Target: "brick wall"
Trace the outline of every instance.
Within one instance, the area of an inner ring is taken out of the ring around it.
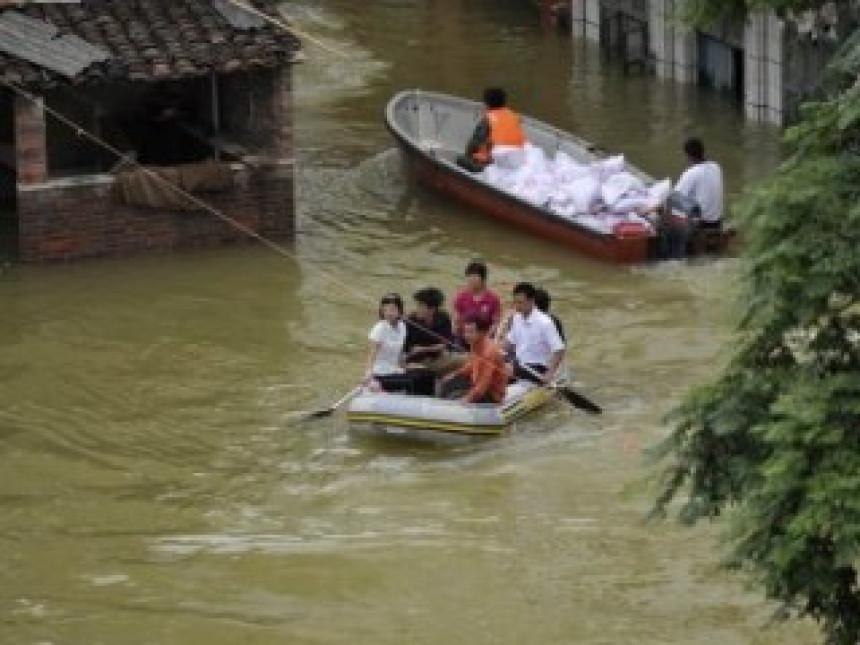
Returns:
[[[254,243],[252,238],[206,211],[177,211],[120,205],[111,198],[112,179],[105,175],[67,180],[59,180],[19,187],[19,247],[21,260],[29,262],[67,260],[94,257],[116,257],[133,255],[145,252],[192,248],[211,248],[227,244]],[[234,169],[235,189],[229,192],[200,195],[207,203],[267,238],[274,239],[290,237],[294,229],[293,170],[291,162],[286,161],[258,169]]]
[[[293,113],[292,96],[292,75],[289,68],[285,68],[276,73],[273,92],[274,111],[276,115],[289,115]],[[280,156],[293,156],[293,136],[291,119],[277,118],[275,122],[275,139],[276,153]]]
[[[46,127],[44,109],[41,101],[33,101],[17,93],[14,100],[15,148],[15,159],[18,184],[29,184],[41,182],[45,180],[47,172]]]

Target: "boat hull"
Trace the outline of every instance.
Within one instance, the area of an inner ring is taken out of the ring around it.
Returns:
[[[459,443],[504,436],[517,421],[548,404],[555,396],[555,392],[546,388],[530,387],[519,394],[510,397],[502,405],[469,405],[435,398],[381,393],[363,393],[351,401],[346,413],[351,433],[361,436],[452,443]]]

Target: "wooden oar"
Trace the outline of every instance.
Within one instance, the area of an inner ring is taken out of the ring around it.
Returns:
[[[298,420],[309,420],[322,418],[331,415],[342,405],[357,394],[362,389],[363,385],[358,385],[343,396],[330,406],[326,408],[310,411],[303,411],[294,413],[290,416]]]
[[[583,395],[573,390],[570,386],[559,384],[548,384],[544,386],[556,390],[573,406],[592,414],[602,414],[602,408],[598,405]],[[536,378],[542,383],[542,376],[527,365],[519,364],[524,370]]]

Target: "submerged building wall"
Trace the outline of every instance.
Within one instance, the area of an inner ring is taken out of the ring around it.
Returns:
[[[783,125],[795,112],[799,102],[811,93],[819,79],[816,70],[821,70],[833,49],[821,44],[812,44],[799,37],[797,32],[771,12],[754,12],[743,26],[723,25],[705,30],[691,30],[678,21],[679,0],[571,0],[571,27],[573,35],[609,46],[615,44],[606,40],[618,38],[613,24],[621,13],[632,18],[630,24],[638,26],[641,21],[646,21],[649,65],[657,77],[681,83],[710,85],[735,93],[749,118]]]

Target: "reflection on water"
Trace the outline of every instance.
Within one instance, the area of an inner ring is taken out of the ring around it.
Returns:
[[[300,218],[293,263],[262,249],[236,249],[0,271],[0,631],[3,643],[445,643],[808,643],[812,630],[759,630],[769,611],[716,571],[712,534],[641,523],[648,504],[639,450],[660,433],[659,419],[688,386],[705,378],[723,358],[734,260],[628,268],[606,266],[518,234],[410,184],[381,124],[381,109],[395,89],[417,86],[470,96],[489,82],[504,82],[522,110],[621,151],[654,175],[676,174],[682,162],[676,150],[686,132],[702,131],[725,168],[731,192],[772,168],[777,155],[776,132],[749,124],[721,97],[623,75],[582,44],[539,32],[528,2],[301,0],[285,7],[300,25],[350,55],[345,61],[310,47],[296,83]],[[404,446],[350,440],[340,417],[292,426],[289,413],[331,403],[359,378],[376,296],[395,287],[407,295],[427,283],[454,290],[465,262],[478,255],[490,261],[493,281],[506,292],[511,281],[524,277],[547,286],[571,335],[578,378],[607,411],[599,420],[575,414],[559,402],[503,440],[455,448]]]

